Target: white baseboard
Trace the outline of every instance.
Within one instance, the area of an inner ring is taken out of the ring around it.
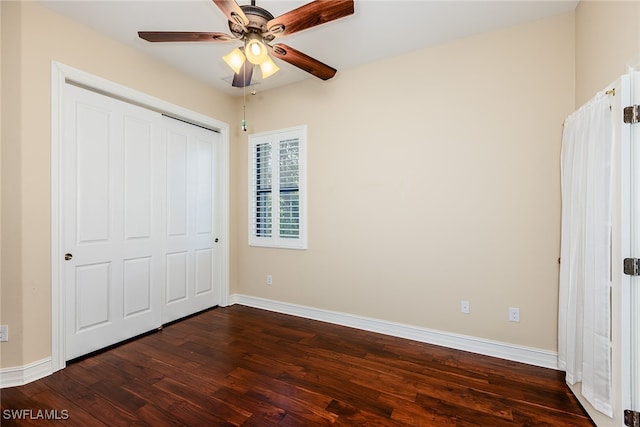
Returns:
[[[335,324],[441,346],[528,364],[545,368],[558,369],[556,352],[479,338],[424,328],[377,319],[364,317],[351,314],[338,312],[239,294],[231,294],[228,301],[229,305],[238,304]]]
[[[556,352],[489,340],[377,319],[272,300],[239,294],[232,294],[227,301],[229,305],[238,304],[335,324],[441,346],[528,364],[553,369],[558,369],[557,356]],[[4,388],[23,385],[54,373],[51,357],[22,366],[0,369],[0,388]]]
[[[16,386],[20,386],[47,376],[53,373],[52,365],[52,361],[50,357],[22,366],[6,368],[0,369],[0,388],[4,388]]]

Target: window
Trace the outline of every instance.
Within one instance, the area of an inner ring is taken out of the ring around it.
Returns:
[[[250,135],[249,140],[249,245],[258,246],[307,249],[306,226],[306,125],[287,129]]]

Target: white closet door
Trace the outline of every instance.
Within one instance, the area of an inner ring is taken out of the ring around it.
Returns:
[[[219,230],[217,214],[218,204],[216,190],[219,180],[216,162],[221,139],[218,133],[173,119],[164,117],[163,124],[165,151],[166,204],[164,298],[162,313],[162,322],[166,323],[218,304],[220,297],[220,255],[216,247],[216,236]]]
[[[161,324],[161,309],[162,237],[160,175],[160,114],[67,84],[65,88],[65,113],[62,167],[63,181],[63,237],[66,254],[62,269],[65,291],[65,355],[68,360],[156,328]]]

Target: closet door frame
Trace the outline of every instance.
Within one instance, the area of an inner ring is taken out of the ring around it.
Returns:
[[[219,244],[221,268],[219,306],[227,306],[229,302],[229,125],[223,122],[101,78],[58,62],[53,61],[51,71],[51,317],[51,373],[65,368],[64,303],[64,290],[61,278],[61,266],[64,256],[62,229],[61,221],[63,217],[61,212],[62,186],[60,165],[63,133],[64,85],[69,82],[113,97],[143,107],[220,132],[221,137],[220,150],[218,154],[218,163],[220,182],[220,225]]]

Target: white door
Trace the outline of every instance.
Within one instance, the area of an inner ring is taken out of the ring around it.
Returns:
[[[629,362],[630,360],[629,374],[624,380],[629,382],[628,388],[630,392],[630,407],[623,409],[631,409],[635,411],[640,411],[640,277],[631,276],[628,292],[629,298],[623,301],[629,311],[628,322],[628,331],[623,331],[623,336],[629,339],[628,347],[630,351]],[[640,258],[640,123],[630,124],[630,140],[631,162],[630,172],[631,176],[631,235],[631,257]],[[635,105],[640,104],[640,71],[630,71],[630,84],[631,92],[629,105]],[[624,320],[628,316],[623,316]]]
[[[67,84],[65,88],[65,113],[62,167],[63,191],[63,237],[67,260],[63,262],[63,278],[65,289],[65,355],[67,360],[107,346],[158,327],[161,323],[161,278],[162,271],[161,194],[158,178],[160,174],[160,135],[158,127],[161,116],[157,113]]]
[[[66,255],[61,267],[64,290],[65,322],[65,361],[152,330],[163,324],[219,304],[222,272],[217,234],[220,229],[218,210],[220,205],[218,155],[222,139],[217,132],[165,117],[156,112],[65,83],[65,111],[61,161],[62,179],[62,233]]]
[[[219,203],[215,183],[219,181],[217,163],[217,155],[221,139],[217,132],[191,125],[168,117],[163,117],[163,129],[166,158],[165,162],[166,192],[165,260],[164,293],[162,316],[163,324],[218,304],[220,300],[220,255],[216,245],[219,226],[217,211]]]
[[[613,229],[614,243],[616,236],[620,241],[618,259],[615,259],[614,271],[618,277],[613,283],[614,300],[618,305],[619,318],[621,322],[620,336],[621,340],[619,377],[614,377],[614,386],[621,390],[621,411],[627,410],[640,411],[640,277],[622,274],[622,259],[627,258],[640,258],[640,123],[623,123],[623,109],[628,106],[640,104],[640,72],[631,70],[626,74],[619,79],[620,84],[615,86],[615,96],[617,100],[613,105],[613,111],[616,118],[616,149],[619,150],[620,174],[621,185],[619,197],[620,211],[618,217],[620,226],[616,227],[615,221]],[[622,419],[622,412],[614,414]]]

